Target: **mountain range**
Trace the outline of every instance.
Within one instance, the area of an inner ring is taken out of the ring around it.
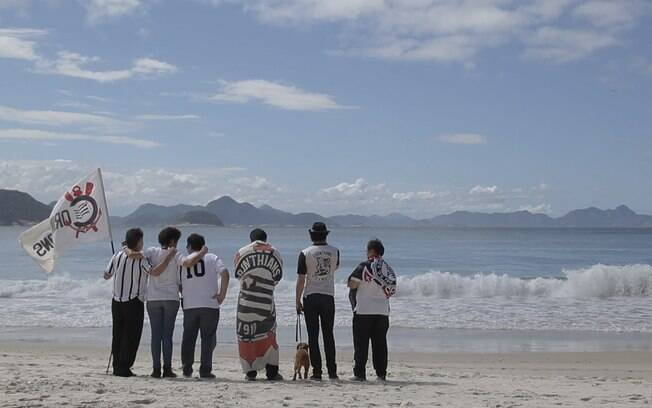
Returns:
[[[593,207],[575,210],[561,217],[554,218],[544,214],[537,214],[526,211],[499,213],[487,213],[460,211],[425,219],[417,219],[396,213],[383,216],[341,215],[325,217],[315,213],[291,213],[265,205],[258,207],[246,202],[239,202],[227,196],[209,202],[206,206],[180,204],[172,206],[164,206],[150,203],[141,205],[132,213],[124,217],[112,217],[113,225],[134,226],[150,226],[190,224],[199,224],[219,226],[308,226],[317,221],[326,222],[329,226],[352,227],[451,227],[472,228],[476,227],[499,228],[652,228],[652,216],[637,214],[624,204],[614,209],[603,210]],[[35,223],[48,217],[51,207],[36,200],[26,193],[10,190],[0,190],[0,225],[10,225]]]

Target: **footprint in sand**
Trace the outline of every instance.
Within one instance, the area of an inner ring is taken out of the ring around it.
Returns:
[[[142,405],[148,405],[153,403],[157,400],[153,399],[143,399],[141,400],[135,400],[129,401],[132,403]]]

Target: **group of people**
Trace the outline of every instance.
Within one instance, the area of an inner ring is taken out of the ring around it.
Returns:
[[[113,375],[130,378],[142,335],[145,306],[148,314],[151,328],[152,378],[177,377],[172,368],[173,336],[176,318],[179,308],[183,309],[183,327],[181,358],[184,377],[192,377],[197,337],[201,339],[199,377],[206,379],[216,378],[212,371],[212,362],[220,316],[220,305],[226,300],[230,277],[227,267],[218,256],[208,251],[204,237],[194,233],[186,238],[186,256],[176,249],[182,232],[172,226],[160,230],[158,238],[160,246],[144,249],[142,229],[135,228],[127,230],[122,249],[113,255],[104,273],[104,279],[113,279],[113,298],[112,302],[113,336],[112,341]],[[250,232],[250,243],[237,251],[234,261],[234,275],[239,283],[236,319],[236,331],[241,365],[247,380],[255,380],[259,371],[264,371],[268,380],[278,381],[284,379],[279,372],[279,348],[276,335],[276,312],[273,290],[283,277],[283,261],[278,251],[268,243],[266,231],[257,228]],[[316,222],[308,232],[313,244],[299,253],[296,289],[296,312],[305,316],[313,381],[322,379],[322,362],[319,341],[320,331],[323,339],[327,373],[330,379],[338,379],[334,333],[335,309],[335,274],[340,265],[340,250],[326,242],[329,232],[325,223]],[[387,375],[387,334],[389,326],[389,298],[396,293],[396,276],[384,257],[384,246],[380,240],[374,239],[367,243],[367,257],[348,277],[349,297],[353,312],[354,374],[352,380],[365,381],[369,346],[371,342],[374,369],[379,380],[385,380]]]

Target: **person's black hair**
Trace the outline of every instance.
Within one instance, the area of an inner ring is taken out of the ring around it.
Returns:
[[[133,228],[126,231],[124,244],[130,249],[133,250],[137,249],[138,244],[144,235],[143,231],[139,228]]]
[[[381,240],[376,238],[370,240],[367,245],[367,250],[373,250],[377,255],[382,256],[384,255],[385,249],[383,244]]]
[[[190,234],[187,238],[187,245],[194,251],[200,251],[205,244],[205,240],[203,236],[199,235],[200,234],[192,233],[194,234]]]
[[[256,228],[250,232],[250,241],[252,242],[257,241],[261,241],[266,242],[267,240],[267,233],[263,230],[259,228]]]
[[[160,245],[164,247],[168,247],[173,243],[177,243],[181,236],[181,231],[174,227],[169,226],[163,229],[159,232],[158,239]]]
[[[329,233],[328,231],[323,232],[321,231],[309,231],[309,234],[312,242],[315,243],[321,242],[325,242]]]

